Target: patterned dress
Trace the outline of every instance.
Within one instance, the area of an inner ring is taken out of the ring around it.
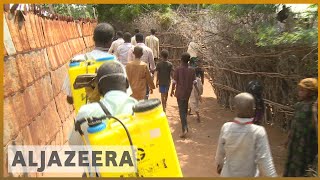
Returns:
[[[312,122],[312,108],[313,102],[300,102],[295,105],[295,112],[293,121],[291,124],[291,139],[289,139],[287,163],[285,165],[284,177],[302,177],[306,175],[306,171],[309,165],[313,163],[318,151],[317,138],[317,134]]]

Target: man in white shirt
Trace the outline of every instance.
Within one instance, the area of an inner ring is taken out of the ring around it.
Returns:
[[[127,31],[124,35],[124,43],[117,48],[115,52],[115,55],[120,62],[121,62],[125,67],[128,62],[128,54],[129,50],[134,46],[131,43],[131,34],[128,32]]]
[[[114,54],[114,53],[120,45],[124,43],[123,35],[122,31],[118,31],[116,35],[117,36],[117,40],[113,41],[111,45],[111,47],[110,47],[108,52],[112,54]]]
[[[137,44],[135,35],[139,33],[139,29],[135,29],[135,34],[131,39],[131,44],[135,46]]]
[[[264,176],[273,177],[277,177],[268,141],[267,134],[263,126],[252,124],[255,107],[254,97],[248,93],[240,93],[234,98],[237,117],[232,122],[228,122],[224,124],[221,130],[215,159],[216,160],[217,170],[221,177],[256,177],[260,176],[259,169]]]
[[[141,33],[137,33],[139,34],[136,34],[136,39],[137,45],[135,46],[139,46],[143,48],[143,55],[140,60],[148,64],[149,69],[152,74],[156,68],[155,64],[154,59],[153,51],[143,43],[144,39],[143,35]],[[133,53],[133,49],[132,47],[129,51],[128,62],[133,61],[135,57]]]
[[[148,46],[153,52],[154,58],[155,62],[159,57],[159,39],[155,36],[156,32],[156,30],[155,29],[151,29],[151,35],[146,37],[145,42],[146,46]]]

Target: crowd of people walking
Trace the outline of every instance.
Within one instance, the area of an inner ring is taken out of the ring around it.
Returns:
[[[169,61],[169,51],[165,49],[161,51],[155,28],[150,30],[150,35],[146,37],[136,29],[134,36],[128,32],[117,31],[115,40],[113,42],[114,30],[109,23],[99,23],[94,31],[94,39],[96,47],[91,53],[93,57],[114,54],[117,60],[103,64],[98,70],[96,79],[99,93],[103,96],[102,101],[113,116],[123,113],[132,113],[132,107],[137,101],[148,99],[150,94],[158,87],[161,94],[161,99],[164,112],[166,111],[169,91],[171,86],[170,96],[176,96],[181,124],[181,138],[188,137],[189,130],[187,116],[194,111],[197,116],[197,121],[201,122],[200,117],[204,78],[204,72],[202,68],[200,58],[201,48],[196,42],[190,42],[187,51],[181,54],[180,66],[176,67]],[[256,81],[248,83],[248,92],[241,93],[234,97],[236,115],[233,121],[225,123],[221,129],[215,158],[218,172],[222,177],[256,177],[262,175],[273,177],[278,176],[274,167],[267,134],[262,122],[264,110],[264,104],[262,94],[263,86]],[[299,101],[295,106],[295,111],[287,141],[285,143],[288,150],[288,155],[283,176],[304,176],[308,168],[316,159],[318,150],[317,145],[317,97],[318,86],[315,78],[305,78],[298,85],[299,90],[298,95]],[[77,116],[76,121],[87,117],[102,116],[103,111],[98,104],[93,103],[82,106]],[[82,140],[74,131],[70,137],[70,143],[77,144]],[[154,74],[158,75],[154,83]]]

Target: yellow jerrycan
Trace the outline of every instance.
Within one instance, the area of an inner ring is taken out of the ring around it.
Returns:
[[[174,144],[167,118],[164,112],[159,99],[151,99],[149,100],[139,101],[133,108],[134,113],[133,116],[119,116],[120,121],[124,124],[127,129],[132,140],[133,146],[137,147],[136,152],[137,166],[138,172],[137,174],[128,172],[128,173],[101,172],[100,177],[134,177],[137,175],[140,177],[183,177]],[[111,118],[107,121],[102,122],[96,126],[87,128],[89,141],[91,146],[128,146],[130,145],[128,137],[124,128],[120,123]]]
[[[85,74],[91,74],[96,73],[97,69],[105,62],[109,60],[115,60],[115,56],[111,55],[105,57],[94,60],[89,60],[91,59],[80,61],[71,61],[69,65],[69,71],[68,71],[72,96],[73,98],[73,104],[76,112],[77,114],[81,106],[86,104],[87,102],[87,97],[86,93],[85,88],[75,89],[73,85],[77,77],[77,76]]]

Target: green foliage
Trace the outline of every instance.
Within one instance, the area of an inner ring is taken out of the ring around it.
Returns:
[[[226,15],[224,21],[234,27],[233,37],[234,41],[242,45],[246,44],[249,45],[256,45],[262,47],[269,46],[288,45],[299,44],[316,45],[318,38],[318,31],[317,27],[311,27],[317,17],[317,4],[310,6],[310,10],[307,10],[304,14],[300,14],[300,19],[295,20],[291,20],[290,23],[294,25],[293,29],[289,30],[281,30],[276,20],[275,16],[278,8],[281,4],[266,4],[252,5],[254,4],[246,5],[247,4],[239,5],[217,5],[211,5],[210,8],[213,13],[222,13]],[[305,22],[305,18],[309,19],[308,23]]]
[[[261,46],[275,46],[280,45],[299,44],[317,45],[318,35],[318,29],[316,28],[307,29],[299,28],[292,32],[279,32],[274,26],[271,26],[267,27],[261,28],[257,36],[257,41],[256,45]]]
[[[213,4],[215,5],[211,5],[210,7],[213,12],[225,12],[227,13],[234,18],[238,18],[246,15],[252,12],[259,13],[275,13],[279,5],[273,4],[227,4],[229,5],[221,4]]]
[[[98,6],[97,4],[98,20],[101,22],[105,21],[106,22],[114,22],[121,21],[122,23],[126,23],[130,22],[137,17],[143,13],[145,13],[153,11],[166,12],[170,9],[170,5],[168,4],[151,4],[153,5],[147,4],[133,4],[117,5],[103,4],[99,4]]]
[[[241,44],[241,45],[246,44],[251,44],[253,42],[254,38],[254,34],[252,34],[249,30],[249,29],[244,28],[240,28],[238,29],[237,29],[233,35],[234,40]]]
[[[318,4],[313,4],[309,6],[306,12],[306,17],[309,18],[316,18],[314,19],[318,18]]]
[[[173,24],[174,18],[174,14],[172,10],[171,9],[166,12],[161,14],[160,14],[158,18],[159,18],[160,25],[163,29],[167,29]]]
[[[206,4],[171,4],[170,7],[173,10],[183,9],[194,10],[198,10],[198,8],[201,9],[206,9],[212,5]]]
[[[74,19],[83,18],[94,18],[94,16],[93,9],[94,5],[86,4],[52,4],[53,9],[55,13],[66,16],[70,16],[74,18]],[[49,9],[49,5],[48,4],[44,4],[43,6],[45,9]]]

